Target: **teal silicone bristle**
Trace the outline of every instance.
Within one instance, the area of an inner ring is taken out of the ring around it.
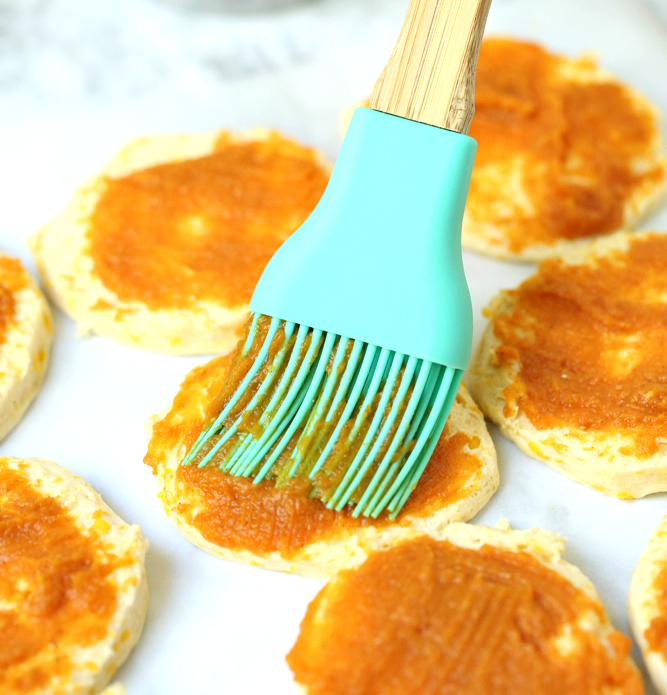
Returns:
[[[219,416],[202,433],[182,463],[204,466],[214,462],[224,473],[252,477],[256,484],[268,477],[282,484],[297,476],[309,479],[315,495],[329,507],[339,510],[354,501],[354,515],[378,516],[386,508],[394,518],[403,506],[428,461],[441,432],[462,375],[461,370],[446,367],[336,335],[253,314],[248,338],[229,371],[228,382],[239,386],[229,394]],[[244,358],[256,353],[251,370],[240,380],[238,370],[244,368]]]

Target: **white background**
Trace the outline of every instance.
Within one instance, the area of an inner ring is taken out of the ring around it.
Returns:
[[[340,141],[340,111],[368,93],[397,36],[407,0],[320,0],[270,15],[233,17],[183,12],[145,0],[117,0],[113,2],[0,0],[0,245],[33,267],[24,239],[62,207],[75,187],[102,165],[128,138],[149,133],[219,128],[274,127],[335,157]],[[128,349],[101,338],[77,338],[74,322],[57,313],[52,361],[43,388],[22,423],[0,444],[0,455],[49,457],[85,478],[126,521],[140,524],[151,545],[147,565],[151,596],[144,637],[118,675],[132,695],[295,693],[284,656],[293,644],[305,607],[323,583],[221,562],[188,545],[168,522],[158,501],[153,477],[143,463],[146,417],[169,404],[186,372],[205,359],[163,357]],[[626,632],[625,602],[632,570],[655,525],[667,510],[665,493],[636,501],[613,500],[569,480],[524,455],[491,428],[498,451],[501,488],[474,521],[492,525],[505,516],[516,529],[540,525],[569,539],[565,558],[581,567],[596,585],[614,624]],[[629,0],[495,0],[486,31],[538,39],[550,48],[570,55],[595,50],[602,64],[667,110],[667,12],[663,5]],[[534,268],[464,254],[474,304],[476,340],[484,326],[481,310],[500,287],[513,287]],[[645,224],[646,228],[667,229],[667,208]]]

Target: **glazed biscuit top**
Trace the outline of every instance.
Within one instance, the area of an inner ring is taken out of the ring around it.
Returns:
[[[308,608],[298,640],[286,658],[297,680],[312,695],[343,695],[349,693],[399,694],[408,692],[449,693],[460,695],[545,695],[557,692],[571,695],[610,692],[638,695],[643,692],[640,676],[628,662],[630,639],[615,631],[608,635],[606,646],[583,625],[602,616],[601,606],[555,571],[545,566],[527,552],[514,552],[485,545],[475,550],[425,536],[370,555],[367,561],[356,570],[346,570],[322,590]]]
[[[507,39],[487,39],[482,43],[477,70],[475,92],[475,114],[469,134],[477,140],[478,147],[466,211],[474,222],[495,224],[499,219],[511,251],[518,252],[530,245],[584,237],[614,231],[623,226],[625,205],[632,195],[665,179],[664,161],[648,166],[642,163],[655,156],[653,152],[658,136],[655,114],[642,104],[622,85],[600,77],[600,72],[589,57],[573,61],[555,56],[536,45]],[[517,164],[521,167],[521,195],[514,196],[517,207],[510,216],[503,212],[505,189],[513,185],[511,173]],[[503,185],[499,186],[497,177],[488,177],[485,170],[490,167],[503,172]]]
[[[614,251],[581,265],[568,265],[560,260],[548,260],[540,265],[538,272],[509,294],[513,308],[495,318],[493,331],[500,344],[495,350],[495,363],[519,372],[503,392],[505,400],[504,415],[511,418],[519,408],[539,431],[561,427],[605,435],[621,433],[630,443],[620,449],[622,453],[642,460],[658,452],[660,443],[667,441],[667,235],[648,234],[629,239],[627,251]]]
[[[74,666],[70,658],[72,650],[93,645],[103,639],[116,609],[118,589],[109,574],[131,561],[105,552],[103,535],[110,525],[101,517],[95,520],[91,529],[84,533],[67,510],[53,497],[43,495],[19,469],[8,466],[6,460],[0,459],[0,633],[2,645],[0,652],[0,692],[7,694],[37,692],[55,682],[66,682]],[[48,690],[54,695],[61,691],[57,688]]]
[[[188,308],[201,301],[210,301],[230,308],[247,304],[257,281],[267,262],[280,245],[308,216],[318,201],[328,181],[328,173],[318,161],[315,152],[273,133],[265,140],[238,142],[226,134],[220,136],[212,153],[208,156],[158,165],[118,178],[106,177],[104,188],[90,221],[88,239],[95,272],[104,284],[124,301],[141,301],[151,309]]]
[[[311,499],[308,488],[299,479],[277,489],[273,481],[265,480],[254,486],[251,479],[231,476],[219,470],[214,463],[201,469],[195,463],[185,466],[179,465],[174,472],[175,484],[164,488],[162,493],[165,506],[176,511],[200,532],[205,539],[224,548],[249,551],[261,555],[277,551],[287,558],[314,541],[331,539],[364,526],[382,526],[388,523],[385,514],[376,519],[353,518],[349,511],[336,512],[328,509],[318,499]],[[460,432],[451,435],[445,429],[424,474],[394,523],[406,523],[409,517],[427,517],[436,510],[465,497],[482,474],[483,462],[475,452],[480,446],[479,439]],[[155,473],[173,449],[179,450],[179,462],[196,439],[206,419],[207,411],[218,395],[225,381],[229,357],[220,357],[194,370],[186,378],[168,413],[154,425],[145,460]]]
[[[4,256],[0,256],[0,348],[4,342],[8,331],[15,321],[16,309],[16,293],[28,286],[29,282],[27,273],[22,266],[20,261]]]

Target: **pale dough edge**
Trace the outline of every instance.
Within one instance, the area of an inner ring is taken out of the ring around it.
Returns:
[[[661,614],[665,615],[665,606],[660,604],[658,593],[654,587],[655,579],[667,562],[667,515],[661,521],[654,531],[647,545],[643,550],[632,576],[628,598],[627,613],[632,632],[639,646],[653,683],[661,695],[667,695],[667,661],[663,655],[658,652],[650,651],[644,634],[653,619]]]

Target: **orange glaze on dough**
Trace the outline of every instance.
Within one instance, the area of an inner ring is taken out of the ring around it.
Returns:
[[[653,587],[657,594],[657,600],[661,613],[654,617],[646,630],[644,635],[648,645],[649,650],[658,652],[667,660],[667,562],[665,562],[657,576],[654,582]]]
[[[563,427],[609,434],[621,432],[635,442],[622,453],[645,459],[658,451],[658,441],[667,439],[667,236],[653,235],[632,241],[629,251],[598,260],[596,267],[566,265],[558,260],[549,260],[540,265],[538,272],[510,294],[515,308],[495,319],[494,333],[501,343],[495,352],[501,366],[521,365],[518,378],[503,391],[506,402],[504,414],[510,418],[518,407],[538,430]]]
[[[123,564],[122,559],[110,560],[108,552],[103,560],[103,542],[94,530],[83,534],[56,499],[42,495],[33,489],[22,472],[9,468],[0,461],[0,692],[7,694],[28,692],[47,686],[52,677],[67,678],[73,666],[66,652],[76,647],[92,645],[103,639],[116,608],[117,588],[109,578],[110,573]]]
[[[195,465],[177,467],[175,489],[164,488],[165,506],[175,509],[199,530],[206,539],[222,547],[237,550],[246,549],[258,554],[280,551],[283,556],[293,555],[310,543],[344,533],[348,529],[371,525],[380,526],[387,524],[385,517],[377,520],[355,519],[346,511],[338,513],[327,509],[319,500],[310,499],[298,483],[277,489],[272,482],[266,481],[254,486],[250,479],[233,477],[223,473],[215,466],[199,468]],[[470,440],[463,432],[448,437],[446,429],[423,475],[397,520],[399,524],[409,516],[423,517],[464,497],[481,474],[483,461],[473,453],[479,442]],[[155,472],[169,451],[183,441],[182,456],[189,449],[202,427],[203,415],[222,388],[229,359],[226,355],[196,369],[188,375],[175,399],[171,409],[154,427],[145,461]],[[472,453],[463,451],[467,444]]]
[[[286,658],[298,683],[306,687],[308,695],[402,695],[406,693],[441,693],[445,695],[585,695],[609,692],[638,695],[643,692],[641,678],[627,661],[631,641],[615,630],[608,638],[608,649],[575,624],[586,611],[602,616],[601,606],[527,553],[505,551],[485,545],[479,550],[464,549],[450,543],[423,537],[374,554],[358,569],[344,571],[321,591],[309,606],[297,642]],[[567,628],[571,629],[572,649],[553,643]]]
[[[14,322],[16,306],[15,294],[28,286],[28,277],[19,260],[2,256],[0,259],[0,346],[4,342],[8,330]]]
[[[664,163],[636,171],[633,162],[648,157],[657,135],[654,115],[636,107],[624,86],[608,82],[587,83],[563,77],[564,69],[569,63],[535,45],[507,39],[487,39],[482,44],[476,76],[475,114],[469,134],[479,142],[466,211],[475,222],[492,224],[501,228],[503,236],[515,252],[535,243],[553,244],[560,239],[574,239],[613,231],[623,226],[625,204],[634,193],[663,180],[665,175]],[[513,184],[503,172],[500,179],[488,178],[487,167],[509,167],[517,159],[524,161],[525,171],[520,183],[528,199],[528,206],[518,207],[509,215],[500,211],[497,191]],[[591,59],[579,59],[577,66],[588,71],[592,65]]]
[[[230,308],[248,303],[256,283],[267,262],[279,246],[308,216],[318,201],[328,181],[328,174],[317,160],[315,152],[272,133],[266,142],[233,143],[228,135],[221,136],[213,153],[208,156],[154,166],[117,179],[108,178],[91,220],[88,235],[96,272],[104,284],[125,301],[141,301],[153,310],[168,307],[187,308],[200,301],[211,301]]]

